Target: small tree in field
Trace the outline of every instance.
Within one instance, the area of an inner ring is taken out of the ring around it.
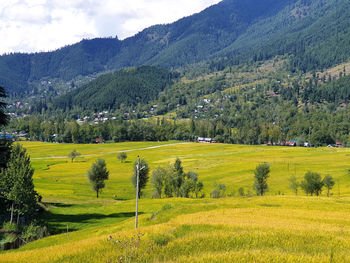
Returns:
[[[298,188],[300,185],[297,181],[296,177],[294,175],[290,177],[289,180],[289,184],[290,182],[289,186],[290,188],[295,194],[296,196],[298,193]]]
[[[162,194],[162,192],[165,182],[165,178],[167,174],[167,170],[166,169],[161,167],[157,167],[153,172],[152,174],[151,183],[153,185],[154,191],[154,197],[159,198],[161,198]]]
[[[326,175],[323,180],[324,185],[327,189],[327,196],[329,196],[330,192],[330,191],[333,187],[335,184],[335,182],[332,176],[330,175]]]
[[[322,188],[324,185],[324,183],[322,179],[321,178],[321,174],[310,171],[305,174],[304,179],[301,183],[301,187],[305,192],[308,196],[309,193],[311,196],[314,194],[317,196],[319,196],[322,190]]]
[[[267,179],[268,179],[270,171],[270,167],[269,164],[265,163],[258,166],[257,166],[254,172],[254,176],[255,180],[254,185],[254,189],[255,189],[258,196],[263,196],[266,191],[268,191]]]
[[[226,189],[226,185],[224,184],[217,184],[215,181],[214,185],[214,189],[211,191],[210,196],[213,198],[221,198],[225,197]]]
[[[107,170],[105,160],[101,159],[98,159],[92,166],[88,172],[87,171],[87,176],[92,186],[92,189],[97,192],[96,193],[97,199],[99,195],[99,193],[105,186],[104,180],[108,180],[109,176],[109,171]]]
[[[77,149],[74,149],[68,156],[70,159],[71,157],[71,162],[73,163],[75,158],[81,155],[80,153],[75,150]]]
[[[120,162],[124,163],[127,158],[127,154],[124,152],[120,152],[122,153],[119,153],[117,157]]]

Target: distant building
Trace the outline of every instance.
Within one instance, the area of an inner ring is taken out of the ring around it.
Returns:
[[[102,143],[103,142],[102,138],[96,138],[96,143]]]
[[[213,143],[213,140],[210,138],[206,138],[198,137],[198,139],[197,139],[199,143]]]
[[[281,142],[281,146],[293,146],[293,147],[297,146],[297,142],[294,140],[291,141]]]
[[[341,142],[336,142],[335,147],[341,148],[345,147],[345,144]]]

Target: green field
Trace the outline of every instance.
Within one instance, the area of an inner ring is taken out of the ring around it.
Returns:
[[[50,211],[44,215],[52,232],[58,234],[31,243],[17,250],[0,254],[0,262],[226,262],[349,262],[350,234],[350,150],[330,148],[299,148],[170,142],[142,142],[92,145],[54,144],[34,142],[23,142],[31,157],[35,171],[34,180],[36,189],[42,196]],[[133,229],[135,204],[133,187],[130,182],[132,166],[138,155],[146,159],[151,169],[173,163],[178,156],[183,162],[184,170],[197,172],[205,187],[206,199],[152,199],[152,189],[150,185],[146,189],[145,196],[140,202],[140,231],[142,235],[139,246],[128,240],[136,234]],[[294,174],[300,181],[307,170],[332,175],[336,181],[331,197],[307,197],[302,193],[295,197],[289,188],[288,178]],[[268,162],[271,166],[269,185],[270,190],[265,197],[237,197],[237,189],[242,187],[253,195],[253,170],[261,162]],[[97,158],[105,159],[111,176],[98,200],[91,189],[85,173]],[[227,195],[235,192],[235,196],[217,200],[208,198],[215,182],[227,184]],[[83,154],[72,163],[66,156],[74,149]],[[126,151],[128,155],[127,163],[120,163],[116,158],[119,151]],[[69,240],[65,232],[68,225]]]

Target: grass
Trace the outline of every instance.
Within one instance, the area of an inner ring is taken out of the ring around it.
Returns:
[[[350,262],[350,257],[347,252],[350,247],[350,178],[349,169],[350,149],[318,148],[299,148],[188,143],[165,146],[170,143],[147,142],[94,145],[52,144],[32,142],[22,142],[32,157],[32,164],[35,169],[35,186],[50,209],[45,216],[54,235],[31,243],[18,250],[0,253],[0,262],[118,262],[122,258],[122,262],[326,262]],[[140,200],[140,236],[133,230],[135,205],[134,192],[130,182],[132,166],[138,155],[146,159],[152,169],[172,163],[178,156],[183,162],[184,170],[197,172],[204,184],[207,198],[215,182],[227,184],[227,193],[236,192],[241,186],[253,193],[253,171],[259,163],[266,162],[271,164],[268,195],[264,197],[238,197],[215,200],[210,198],[198,199],[151,199],[152,193],[151,185],[147,187],[144,198]],[[332,191],[333,197],[319,197],[293,196],[288,187],[288,178],[294,174],[300,181],[307,170],[333,175],[337,183]],[[97,158],[104,158],[111,175],[100,198],[96,199],[86,177],[86,172]],[[72,163],[69,158],[65,158],[74,148],[84,156]],[[117,159],[117,152],[129,149],[127,163],[120,163]],[[143,149],[160,145],[164,147]],[[70,231],[67,238],[67,224]]]

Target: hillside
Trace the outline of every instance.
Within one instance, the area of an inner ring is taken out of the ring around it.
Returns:
[[[31,140],[89,143],[95,140],[97,133],[104,141],[167,140],[193,140],[197,137],[210,137],[219,142],[242,144],[279,144],[284,141],[295,140],[299,146],[308,141],[313,146],[324,146],[341,142],[346,145],[350,145],[349,129],[350,111],[348,106],[350,99],[350,77],[348,73],[350,64],[345,64],[312,74],[298,74],[289,72],[286,57],[277,57],[272,60],[228,67],[223,70],[193,78],[188,74],[180,78],[176,73],[149,67],[144,67],[103,75],[90,83],[57,98],[49,97],[37,100],[30,108],[21,112],[35,116],[14,119],[8,127],[8,132],[26,132]],[[92,124],[101,110],[109,112],[98,120],[105,122],[98,125]],[[147,118],[147,121],[129,122],[129,120]],[[75,121],[81,122],[82,118],[87,121],[78,126]],[[77,133],[72,136],[72,129]]]
[[[348,1],[342,0],[315,0],[311,1],[299,0],[291,0],[287,1],[277,0],[262,1],[256,0],[243,1],[235,0],[225,0],[199,13],[182,19],[174,23],[165,25],[157,25],[146,29],[134,36],[122,41],[115,38],[84,40],[74,45],[68,46],[53,52],[29,54],[8,54],[0,57],[0,85],[4,85],[9,93],[27,92],[37,85],[39,80],[56,78],[68,82],[78,76],[86,76],[95,73],[147,64],[160,66],[168,68],[181,68],[187,65],[202,61],[208,61],[213,67],[217,69],[251,60],[264,60],[278,55],[291,54],[291,69],[305,71],[329,67],[348,60],[350,56],[350,51],[347,44],[350,37],[347,30],[349,26],[347,17],[350,12],[350,7]]]

